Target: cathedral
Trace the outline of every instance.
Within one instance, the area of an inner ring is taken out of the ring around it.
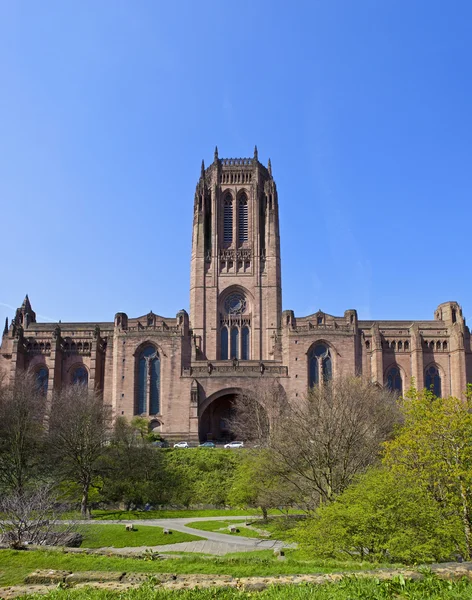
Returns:
[[[434,310],[433,319],[421,321],[385,321],[359,320],[354,308],[337,317],[321,311],[307,316],[296,316],[292,310],[282,311],[282,302],[278,196],[270,162],[265,166],[258,161],[257,147],[252,158],[220,159],[216,148],[212,164],[206,169],[203,162],[194,197],[190,287],[190,314],[181,309],[174,318],[152,313],[136,317],[119,311],[111,322],[39,324],[27,295],[9,326],[6,322],[0,349],[0,375],[10,382],[24,369],[32,369],[41,390],[49,397],[64,385],[83,384],[102,393],[105,402],[111,406],[115,416],[146,416],[152,429],[170,440],[223,440],[232,437],[227,420],[235,394],[253,389],[259,380],[277,381],[289,403],[304,395],[310,387],[343,375],[358,375],[402,393],[413,378],[417,387],[432,388],[437,396],[461,396],[472,378],[472,356],[469,331],[458,302],[444,302]]]

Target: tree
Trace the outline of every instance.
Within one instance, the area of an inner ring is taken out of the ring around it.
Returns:
[[[75,530],[74,525],[70,523],[66,524],[60,519],[57,509],[57,499],[52,487],[48,484],[21,490],[13,490],[0,498],[0,513],[3,517],[0,521],[0,529],[2,541],[7,543],[12,547],[18,549],[22,548],[26,542],[34,544],[50,544],[57,545],[67,543],[71,538],[71,533]],[[77,532],[75,535],[76,541],[80,542],[81,535],[77,541]]]
[[[273,473],[289,482],[298,493],[298,500],[304,502],[307,507],[313,509],[320,503],[330,502],[350,484],[356,475],[378,460],[382,442],[390,436],[399,416],[396,397],[389,391],[378,387],[363,379],[352,377],[341,377],[312,388],[304,398],[298,398],[289,403],[279,395],[270,399],[271,418],[269,436],[264,431],[259,443],[270,448],[272,459],[270,467]],[[249,394],[244,402],[236,398],[235,412],[241,422],[250,421],[256,406],[266,404],[267,396],[258,397],[257,389],[251,401]]]
[[[119,417],[115,423],[112,438],[103,461],[104,484],[101,495],[107,500],[124,502],[128,511],[132,504],[140,505],[147,502],[160,503],[163,497],[162,486],[164,478],[163,455],[147,441],[148,422],[134,419],[129,423],[124,417]]]
[[[44,442],[46,398],[39,390],[32,372],[27,371],[20,373],[13,384],[0,386],[0,485],[4,493],[15,492],[21,493],[36,479],[41,472],[43,467],[42,450]]]
[[[453,397],[437,398],[428,390],[419,391],[413,388],[407,393],[403,407],[405,422],[395,438],[386,443],[384,462],[399,476],[413,477],[428,489],[440,507],[444,518],[457,517],[462,525],[461,538],[457,541],[465,558],[470,559],[472,554],[472,387],[470,385],[463,399]]]
[[[278,382],[273,380],[255,380],[254,384],[251,389],[245,390],[237,395],[233,405],[232,415],[230,419],[230,427],[235,436],[244,440],[256,442],[260,446],[267,445],[270,435],[271,425],[280,417],[286,406],[286,396]]]
[[[323,506],[298,529],[296,537],[302,549],[312,555],[335,558],[359,558],[375,561],[428,562],[450,559],[455,547],[454,538],[457,533],[458,519],[443,520],[440,508],[428,491],[413,476],[396,477],[394,473],[384,468],[373,468],[356,479],[333,503]]]
[[[100,462],[110,437],[111,429],[111,408],[104,404],[101,396],[96,392],[88,389],[86,385],[76,384],[66,388],[54,397],[49,422],[49,440],[53,461],[60,476],[73,482],[80,486],[81,492],[81,513],[83,518],[90,517],[89,496],[89,491],[95,477],[100,474]]]

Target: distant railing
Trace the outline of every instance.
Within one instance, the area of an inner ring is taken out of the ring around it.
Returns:
[[[221,164],[224,166],[249,166],[253,164],[253,159],[251,158],[228,158],[224,159],[221,159]]]

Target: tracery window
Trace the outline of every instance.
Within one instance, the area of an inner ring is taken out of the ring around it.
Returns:
[[[220,327],[220,359],[223,360],[250,360],[250,315],[246,314],[247,308],[247,304],[244,294],[238,291],[229,294],[222,303]]]
[[[387,386],[391,391],[399,393],[401,395],[403,390],[402,389],[402,380],[400,370],[397,366],[391,366],[386,375],[386,380]]]
[[[71,378],[73,386],[74,385],[82,385],[86,386],[88,383],[88,373],[87,369],[83,366],[79,366],[77,367],[76,367],[72,374],[72,378]]]
[[[36,382],[37,389],[40,394],[45,395],[47,394],[48,386],[48,379],[49,375],[48,370],[44,365],[37,370],[35,374]]]
[[[329,347],[323,343],[319,343],[310,351],[308,356],[309,364],[309,386],[312,387],[319,384],[321,382],[329,382],[332,378],[332,361]]]
[[[440,374],[438,369],[435,365],[431,365],[426,369],[425,374],[425,387],[429,390],[433,392],[436,397],[441,397],[441,379]]]
[[[238,240],[240,244],[248,240],[248,204],[247,197],[244,193],[239,200],[239,225],[238,229],[239,231],[238,236]]]
[[[141,352],[138,357],[137,380],[137,398],[135,410],[136,414],[158,414],[160,411],[160,359],[157,351],[154,346],[148,345]]]
[[[231,196],[227,195],[224,202],[224,233],[223,238],[225,243],[231,243],[233,240],[233,204]]]

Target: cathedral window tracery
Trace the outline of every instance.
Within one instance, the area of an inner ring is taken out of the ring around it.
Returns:
[[[232,243],[233,239],[233,204],[231,196],[227,195],[224,202],[224,227],[223,238],[225,243]]]
[[[71,381],[73,385],[82,385],[86,386],[88,383],[88,373],[87,369],[83,366],[77,366],[72,373]]]
[[[435,365],[431,365],[426,369],[425,374],[425,388],[433,392],[436,397],[441,397],[441,379],[440,375],[439,370]]]
[[[221,305],[220,322],[220,351],[219,355],[221,360],[250,360],[250,328],[251,322],[250,315],[247,314],[248,308],[247,302],[243,293],[238,291],[234,291],[225,297]]]
[[[309,359],[309,388],[322,382],[329,382],[332,378],[332,363],[330,349],[325,343],[317,343],[309,353],[308,357]]]
[[[244,193],[239,200],[239,227],[238,240],[240,244],[248,241],[248,204],[247,197]]]
[[[37,389],[40,394],[45,395],[47,394],[49,373],[48,370],[45,366],[41,366],[35,373],[36,383]]]
[[[141,352],[138,357],[137,374],[137,397],[135,410],[136,414],[158,414],[160,411],[160,359],[157,351],[154,346],[148,345]]]
[[[403,390],[402,385],[402,380],[400,370],[395,364],[394,366],[390,367],[386,375],[386,384],[388,388],[393,392],[397,392],[401,395]]]

